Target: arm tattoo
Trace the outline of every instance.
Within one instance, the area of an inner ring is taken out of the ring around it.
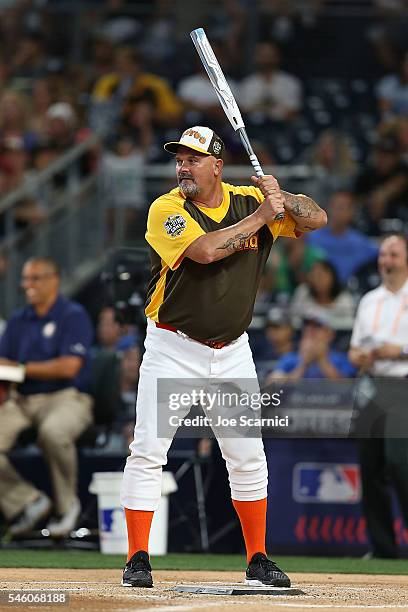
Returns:
[[[314,219],[319,217],[322,209],[309,197],[301,195],[295,195],[285,191],[281,191],[285,199],[285,208],[289,213],[295,217]]]
[[[217,247],[217,250],[224,249],[231,251],[237,251],[242,250],[247,239],[257,232],[248,232],[246,233],[239,233],[225,241],[223,244]]]

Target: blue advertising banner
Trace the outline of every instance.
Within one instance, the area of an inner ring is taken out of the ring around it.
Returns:
[[[314,554],[360,556],[371,549],[361,506],[361,489],[357,445],[354,440],[340,439],[265,439],[264,443],[268,464],[269,475],[267,533],[267,547],[269,551],[293,554]],[[408,534],[396,505],[394,526],[399,546],[408,548]]]

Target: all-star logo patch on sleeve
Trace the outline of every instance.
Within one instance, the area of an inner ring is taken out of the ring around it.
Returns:
[[[184,204],[185,200],[179,194],[179,190],[175,188],[172,192],[165,194],[153,202],[149,210],[147,225],[146,239],[149,244],[165,263],[172,269],[176,269],[180,264],[183,258],[183,253],[193,241],[206,233],[184,208]]]
[[[175,215],[169,215],[164,223],[164,227],[168,235],[172,237],[176,237],[182,234],[185,229],[187,224],[185,219],[180,213]]]

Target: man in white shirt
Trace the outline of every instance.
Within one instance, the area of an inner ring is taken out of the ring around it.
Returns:
[[[254,120],[271,120],[281,122],[293,119],[301,108],[302,104],[302,87],[299,79],[292,75],[279,69],[280,61],[280,53],[276,44],[272,42],[261,42],[256,45],[255,58],[257,69],[256,73],[243,79],[240,90],[239,102],[243,109]]]
[[[367,293],[360,302],[354,324],[349,355],[350,361],[363,372],[370,374],[375,380],[376,395],[366,407],[366,411],[372,410],[376,420],[371,431],[372,438],[365,438],[360,441],[360,453],[363,505],[375,557],[398,557],[398,551],[393,526],[393,518],[388,484],[390,480],[397,492],[401,510],[408,527],[408,439],[399,436],[407,435],[402,425],[399,431],[389,432],[395,416],[395,398],[403,403],[402,410],[406,410],[405,401],[408,389],[408,381],[402,380],[408,377],[408,243],[403,235],[392,235],[384,240],[380,248],[378,266],[382,281],[378,288]]]
[[[184,103],[185,111],[185,117],[187,123],[215,122],[224,124],[225,120],[225,116],[214,89],[209,79],[203,70],[201,61],[197,56],[193,73],[185,77],[180,81],[177,92],[179,98]],[[228,70],[230,62],[227,54],[225,48],[219,44],[213,43],[214,50],[225,74],[227,75],[228,83],[234,96],[238,98],[238,87],[236,81],[229,75]]]

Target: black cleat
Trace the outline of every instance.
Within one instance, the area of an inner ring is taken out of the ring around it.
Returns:
[[[245,584],[256,586],[267,585],[267,586],[284,587],[290,587],[291,583],[289,578],[273,561],[269,560],[265,554],[261,553],[255,553],[252,557],[247,568]]]
[[[122,586],[129,587],[152,587],[153,583],[151,571],[151,566],[149,560],[149,554],[145,551],[141,550],[141,551],[136,552],[126,564],[123,573]]]

